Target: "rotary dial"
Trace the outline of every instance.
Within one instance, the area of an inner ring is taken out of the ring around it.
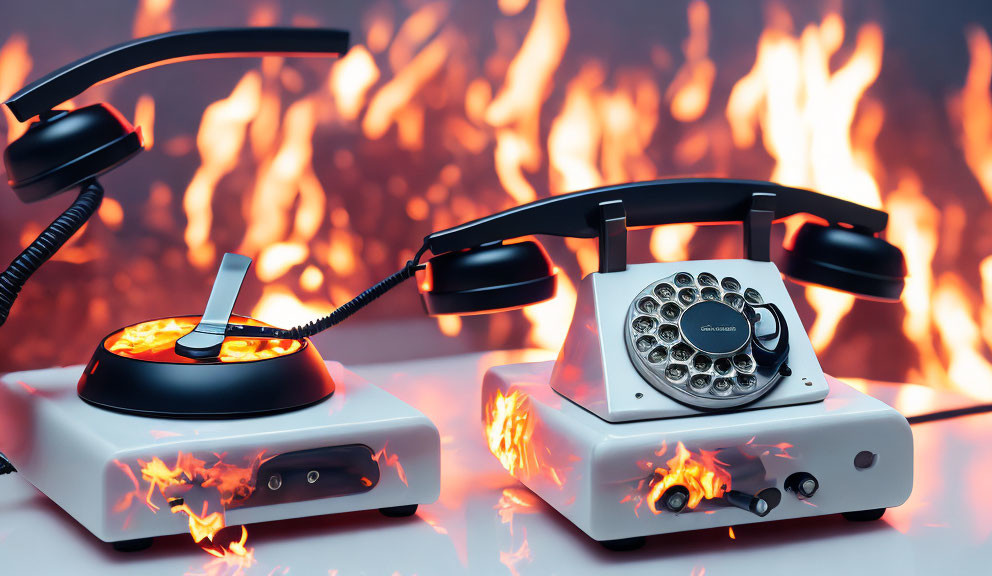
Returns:
[[[756,305],[764,303],[758,290],[744,286],[736,279],[703,272],[695,276],[687,272],[680,272],[650,284],[635,297],[628,310],[625,331],[628,352],[638,372],[655,388],[679,401],[701,408],[724,408],[748,403],[766,393],[778,379],[777,367],[764,367],[757,364],[752,348],[752,336],[757,315],[747,304]]]

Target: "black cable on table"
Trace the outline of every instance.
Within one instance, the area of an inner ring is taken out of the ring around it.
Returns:
[[[983,404],[954,409],[944,410],[907,417],[907,420],[911,425],[951,419],[966,416],[992,412],[992,403],[988,404]]]

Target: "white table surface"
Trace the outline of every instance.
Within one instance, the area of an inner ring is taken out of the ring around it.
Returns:
[[[205,555],[187,535],[158,538],[150,550],[120,554],[98,540],[16,474],[0,477],[0,574],[282,575],[419,574],[682,574],[686,575],[803,574],[990,574],[992,565],[992,413],[914,426],[916,464],[914,493],[905,505],[888,511],[880,522],[852,524],[837,516],[737,526],[734,539],[723,529],[654,537],[640,550],[622,553],[608,552],[542,503],[505,472],[485,448],[480,423],[480,381],[488,365],[549,359],[549,353],[520,351],[473,354],[409,362],[351,367],[354,371],[420,409],[438,425],[442,440],[442,487],[440,500],[407,519],[391,519],[367,512],[249,525],[248,545],[254,547],[255,564],[243,569]],[[968,400],[917,386],[901,387],[869,383],[861,387],[909,415],[961,405]]]

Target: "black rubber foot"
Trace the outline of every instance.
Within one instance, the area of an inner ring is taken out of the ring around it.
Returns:
[[[854,522],[862,522],[879,520],[885,512],[886,508],[881,508],[877,509],[873,509],[860,511],[846,512],[842,513],[842,515],[846,520]]]
[[[599,543],[605,548],[612,551],[630,551],[638,549],[644,546],[646,542],[646,537],[642,536],[635,537],[612,540],[600,541]]]
[[[392,507],[380,508],[379,512],[385,516],[396,518],[413,516],[417,511],[418,507],[417,503],[412,505],[405,505]]]
[[[150,537],[148,538],[144,538],[120,541],[112,543],[114,550],[121,552],[135,552],[147,549],[152,546],[154,539]]]

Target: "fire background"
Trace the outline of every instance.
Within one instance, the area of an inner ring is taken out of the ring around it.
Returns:
[[[245,59],[191,62],[151,69],[87,91],[70,106],[109,101],[143,129],[148,150],[103,179],[108,195],[98,217],[29,282],[0,336],[0,372],[85,362],[101,337],[124,324],[201,310],[222,252],[237,251],[256,259],[236,310],[285,327],[327,312],[399,267],[427,233],[538,198],[610,183],[687,175],[766,179],[812,189],[890,211],[888,238],[905,252],[910,275],[901,305],[857,301],[837,292],[789,286],[826,371],[841,377],[917,382],[992,400],[992,42],[992,8],[979,3],[890,0],[782,2],[566,2],[562,0],[311,2],[36,2],[4,2],[0,24],[0,97],[6,98],[33,78],[113,43],[178,28],[254,25],[331,26],[351,30],[353,49],[344,59]],[[541,239],[565,276],[555,300],[526,310],[488,317],[426,319],[413,288],[397,290],[318,343],[326,357],[348,361],[390,360],[473,349],[532,347],[557,350],[571,317],[576,280],[596,266],[595,241]],[[740,255],[740,227],[678,225],[633,232],[630,247],[632,261],[728,258]],[[69,203],[71,194],[26,206],[8,191],[0,195],[0,254],[10,259]],[[0,117],[0,138],[13,141],[27,126]],[[796,225],[792,222],[776,231],[783,239]]]

